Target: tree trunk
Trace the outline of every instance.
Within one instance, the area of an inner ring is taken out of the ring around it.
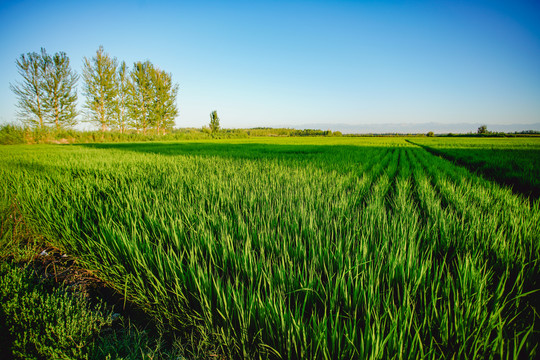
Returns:
[[[121,111],[121,115],[120,115],[122,120],[121,123],[121,133],[123,134],[125,131],[125,125],[124,114],[124,110],[122,107]]]
[[[104,101],[103,91],[101,91],[101,97],[100,102],[101,114],[102,120],[101,118],[102,128],[102,132],[105,132],[107,128],[105,120],[105,116]]]
[[[41,130],[44,126],[43,121],[43,116],[41,110],[41,104],[39,96],[38,97],[37,101],[38,111],[39,115],[38,116]]]
[[[41,99],[39,95],[39,84],[38,84],[36,79],[35,78],[32,82],[32,84],[34,88],[33,90],[34,90],[37,96],[38,119],[39,119],[40,128],[43,129],[44,125],[43,120],[43,116],[41,106]]]
[[[55,100],[55,123],[57,130],[58,130],[60,126],[59,121],[59,107],[58,100]]]

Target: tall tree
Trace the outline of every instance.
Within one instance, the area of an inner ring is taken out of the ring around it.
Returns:
[[[152,79],[154,94],[154,101],[152,109],[152,114],[158,135],[162,129],[164,134],[166,130],[170,130],[175,124],[175,119],[178,113],[176,102],[176,98],[178,91],[178,84],[173,84],[171,75],[159,69],[153,69],[151,79]]]
[[[217,114],[217,111],[214,110],[210,115],[210,123],[209,125],[212,132],[213,133],[218,132],[219,130],[220,124],[220,120]]]
[[[138,130],[138,132],[142,130],[143,134],[146,134],[147,129],[152,127],[154,124],[153,108],[155,99],[154,90],[152,79],[152,74],[155,70],[153,65],[150,61],[140,62],[141,61],[135,63],[133,68],[130,73],[130,79],[128,89],[128,112],[131,120],[130,125]]]
[[[104,52],[103,45],[96,52],[96,56],[91,59],[85,57],[83,62],[84,93],[86,96],[85,108],[89,111],[90,121],[100,126],[103,133],[111,126],[117,112],[117,93],[118,93],[116,68],[118,63],[116,59]]]
[[[16,64],[18,72],[23,78],[22,82],[18,82],[14,84],[10,84],[10,88],[18,98],[17,106],[18,108],[18,116],[23,123],[30,126],[38,126],[42,128],[45,124],[45,111],[43,105],[45,94],[43,84],[44,80],[46,51],[43,47],[40,54],[35,52],[31,53],[23,54],[16,60]]]
[[[59,52],[51,56],[43,55],[45,69],[43,87],[45,91],[46,95],[43,102],[43,107],[47,114],[48,122],[55,125],[57,129],[68,126],[72,126],[76,124],[76,103],[77,99],[76,84],[78,80],[78,75],[71,69],[69,59],[64,52]]]
[[[129,86],[129,75],[127,71],[127,67],[124,61],[118,66],[117,77],[117,95],[116,104],[117,102],[116,111],[116,125],[119,129],[122,134],[126,131],[127,123],[127,106]]]

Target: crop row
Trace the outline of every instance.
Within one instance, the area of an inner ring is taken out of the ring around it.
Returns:
[[[540,138],[521,138],[515,139],[493,138],[476,138],[472,139],[454,138],[439,139],[419,138],[410,141],[424,147],[431,152],[467,167],[472,171],[480,174],[492,180],[513,188],[515,192],[528,195],[535,199],[540,198]]]

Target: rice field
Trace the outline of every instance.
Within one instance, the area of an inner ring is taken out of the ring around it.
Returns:
[[[539,353],[540,202],[434,154],[402,138],[270,138],[169,143],[0,146],[0,180],[2,201],[19,207],[33,228],[57,246],[76,257],[127,298],[141,307],[162,325],[179,332],[195,328],[201,339],[215,342],[227,359],[348,359],[533,358]],[[505,151],[503,147],[492,153],[495,158]]]

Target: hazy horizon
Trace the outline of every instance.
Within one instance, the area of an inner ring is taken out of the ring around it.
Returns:
[[[20,80],[14,63],[21,54],[46,48],[49,53],[65,51],[71,60],[72,68],[80,74],[83,57],[92,57],[100,44],[111,55],[130,65],[139,60],[149,60],[172,75],[173,81],[179,83],[177,127],[199,127],[208,123],[210,111],[217,110],[223,127],[235,128],[287,126],[300,127],[306,124],[320,124],[361,126],[367,124],[485,124],[489,126],[540,123],[540,5],[535,1],[508,2],[484,1],[458,2],[400,2],[311,1],[231,2],[204,1],[192,2],[155,1],[74,3],[65,1],[38,2],[32,1],[7,1],[0,4],[0,25],[3,36],[0,40],[0,124],[15,121],[16,99],[8,85]],[[79,80],[79,107],[84,103]]]

